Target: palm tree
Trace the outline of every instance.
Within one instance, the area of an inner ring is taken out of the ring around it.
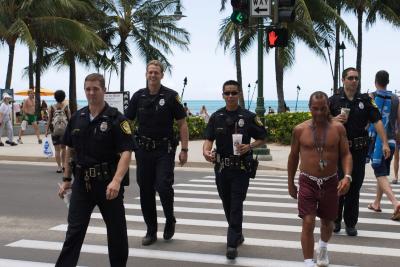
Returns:
[[[35,76],[35,92],[36,104],[35,102],[36,113],[40,113],[40,98],[41,76],[44,53],[46,47],[56,47],[63,46],[78,50],[81,49],[89,49],[95,46],[96,38],[85,38],[88,37],[94,37],[93,32],[86,26],[67,15],[77,11],[86,12],[92,11],[90,8],[89,1],[81,0],[72,0],[68,1],[58,0],[43,0],[39,1],[23,1],[19,10],[18,17],[11,27],[13,33],[18,33],[22,41],[32,47],[36,48]],[[74,101],[72,94],[69,99]]]
[[[350,11],[355,13],[357,17],[357,52],[356,67],[359,72],[361,78],[362,62],[362,56],[363,32],[362,34],[363,26],[363,17],[366,13],[366,27],[369,28],[376,22],[377,16],[379,16],[384,20],[392,24],[397,27],[400,27],[400,20],[399,13],[395,12],[399,10],[399,0],[345,0],[345,10]]]
[[[172,54],[171,45],[175,45],[184,50],[188,49],[189,39],[189,34],[185,29],[177,27],[175,18],[171,15],[165,15],[165,13],[171,11],[171,9],[176,2],[175,0],[134,0],[128,1],[116,0],[113,5],[109,5],[107,10],[114,24],[114,30],[118,33],[119,41],[116,47],[115,55],[120,64],[120,91],[124,91],[125,71],[126,64],[131,62],[132,55],[129,46],[129,40],[133,40],[136,50],[141,58],[146,61],[150,59],[158,59],[164,63],[168,70],[171,66],[165,54]]]

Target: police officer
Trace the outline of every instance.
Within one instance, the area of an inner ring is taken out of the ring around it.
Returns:
[[[227,246],[226,257],[234,260],[237,256],[237,247],[245,241],[242,232],[243,210],[243,201],[245,200],[250,177],[255,177],[256,163],[253,159],[252,150],[256,147],[263,145],[266,141],[266,132],[264,127],[259,118],[253,113],[247,110],[241,108],[238,104],[240,86],[236,81],[231,80],[224,82],[223,89],[223,98],[227,105],[213,113],[209,120],[205,133],[205,141],[203,145],[203,155],[207,161],[215,163],[215,172],[217,189],[223,205],[225,214],[229,225],[227,233]],[[216,142],[216,153],[212,150],[214,139]],[[233,136],[233,134],[241,134],[237,140],[237,135]],[[233,138],[238,143],[234,145]],[[251,138],[256,139],[251,144]]]
[[[172,186],[174,182],[174,164],[176,147],[178,142],[174,135],[173,126],[174,120],[176,120],[179,131],[181,143],[181,150],[179,156],[179,160],[181,165],[185,164],[187,160],[188,146],[188,139],[189,135],[186,120],[186,113],[179,99],[178,93],[160,84],[164,70],[163,64],[156,60],[152,60],[147,64],[146,71],[147,87],[136,92],[131,99],[126,114],[127,117],[132,120],[136,119],[138,127],[137,132],[135,135],[138,142],[139,148],[135,153],[137,164],[137,181],[140,188],[140,199],[142,212],[147,228],[147,232],[142,241],[142,246],[147,246],[153,244],[157,239],[157,217],[155,195],[156,191],[158,192],[166,220],[163,237],[166,240],[171,239],[175,232],[175,227],[176,221],[173,209],[174,191]]]
[[[75,178],[73,183],[68,216],[68,228],[64,244],[56,265],[58,267],[76,266],[82,245],[93,209],[97,204],[107,227],[109,258],[111,266],[115,267],[126,266],[128,254],[128,246],[127,231],[123,201],[124,185],[127,185],[126,176],[131,158],[131,152],[135,146],[128,121],[116,108],[112,108],[104,101],[105,83],[102,75],[95,73],[88,75],[85,79],[84,87],[88,105],[75,113],[68,124],[64,137],[63,143],[67,146],[65,170],[62,184],[59,191],[59,195],[62,199],[65,193],[71,186],[71,173],[73,172]],[[70,158],[73,163],[69,166]]]
[[[339,202],[338,216],[335,222],[334,232],[337,233],[341,230],[341,220],[344,218],[346,234],[350,236],[357,236],[357,231],[356,226],[359,214],[359,201],[360,191],[365,175],[365,166],[369,142],[367,127],[369,123],[373,123],[379,136],[383,141],[383,152],[385,156],[390,155],[390,149],[388,145],[385,132],[380,113],[371,97],[367,94],[362,94],[358,92],[359,78],[359,72],[354,68],[351,67],[344,70],[342,74],[343,90],[341,90],[330,98],[330,111],[334,119],[343,123],[346,129],[349,142],[350,151],[353,158],[353,168],[350,180],[352,180],[350,188],[347,194],[340,197]],[[342,166],[338,165],[338,171],[339,177],[344,177]]]

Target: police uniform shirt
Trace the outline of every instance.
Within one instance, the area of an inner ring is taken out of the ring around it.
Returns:
[[[237,133],[242,134],[242,144],[249,144],[252,138],[259,140],[264,140],[266,137],[266,130],[259,118],[253,113],[240,107],[234,111],[227,111],[225,107],[224,107],[212,114],[207,125],[205,132],[205,139],[212,141],[216,140],[217,152],[223,156],[233,155],[233,147],[232,134]]]
[[[180,101],[178,94],[173,90],[161,85],[159,93],[151,96],[148,88],[138,90],[131,98],[126,114],[127,118],[132,120],[137,119],[138,125],[138,133],[140,136],[144,136],[155,139],[160,139],[165,137],[169,138],[173,138],[173,125],[174,119],[179,120],[185,118],[186,114],[183,106]]]
[[[116,155],[125,151],[131,151],[135,148],[135,144],[132,135],[129,123],[124,115],[123,115],[115,108],[111,107],[106,103],[104,109],[90,122],[90,114],[88,106],[85,107],[75,112],[67,126],[63,141],[66,146],[71,147],[75,149],[75,157],[76,163],[85,166],[90,166],[104,162],[111,162],[116,160]]]
[[[351,140],[351,139],[368,135],[367,127],[368,123],[375,123],[381,119],[381,115],[374,101],[368,94],[364,94],[356,93],[352,101],[348,99],[343,89],[341,92],[332,96],[329,100],[330,104],[330,112],[334,117],[340,114],[342,106],[350,109],[348,120],[344,125],[347,132],[348,139]]]

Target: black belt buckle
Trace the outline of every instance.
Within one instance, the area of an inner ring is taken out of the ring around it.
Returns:
[[[228,167],[230,166],[230,159],[228,158],[224,158],[224,165]]]

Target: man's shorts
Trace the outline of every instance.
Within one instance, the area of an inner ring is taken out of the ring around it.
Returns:
[[[33,123],[37,121],[37,116],[34,114],[25,114],[22,120],[21,124],[21,128],[24,132],[25,131],[28,124],[31,125]]]
[[[312,180],[303,173],[300,173],[299,180],[298,205],[299,217],[302,218],[307,215],[312,215],[320,217],[322,219],[333,221],[337,218],[339,197],[337,191],[338,179],[337,175],[334,176],[327,180],[322,183],[322,185],[318,186],[317,182]]]
[[[59,136],[51,135],[53,145],[61,145],[62,143],[62,136]]]
[[[389,176],[391,163],[394,153],[395,148],[391,146],[390,147],[390,156],[387,160],[383,158],[380,165],[379,166],[371,165],[374,171],[375,177]]]

